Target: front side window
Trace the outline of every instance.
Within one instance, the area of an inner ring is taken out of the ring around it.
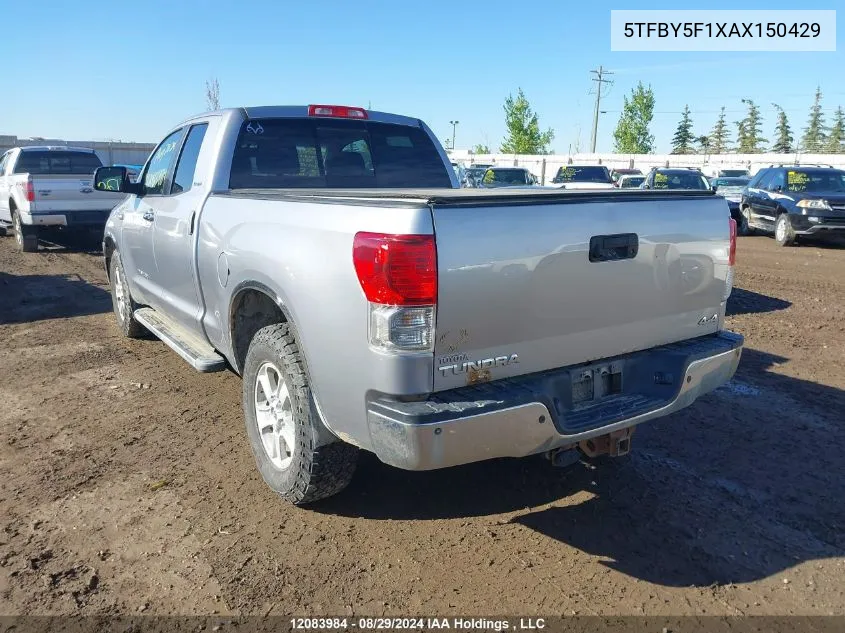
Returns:
[[[175,163],[183,130],[179,129],[171,134],[157,147],[146,168],[143,178],[144,191],[145,195],[160,195],[164,193],[164,188]]]
[[[776,170],[773,176],[767,185],[766,189],[770,191],[779,191],[783,190],[785,182],[784,173],[782,170]]]
[[[768,190],[769,184],[772,180],[774,176],[774,170],[767,170],[760,179],[756,182],[755,188],[764,190]]]
[[[209,124],[204,123],[191,127],[185,142],[178,162],[171,189],[171,194],[178,194],[190,190],[193,183],[197,162],[204,137]]]

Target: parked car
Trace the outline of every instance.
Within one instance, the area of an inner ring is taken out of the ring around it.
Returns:
[[[0,157],[0,222],[12,225],[19,249],[25,252],[37,252],[39,230],[58,227],[71,230],[102,231],[111,208],[125,196],[116,191],[98,196],[93,194],[92,177],[95,169],[103,165],[93,149],[58,146],[26,146],[10,149]]]
[[[609,201],[605,192],[561,192],[539,188],[461,191],[444,151],[428,127],[418,119],[337,105],[234,108],[197,116],[172,128],[154,151],[138,184],[128,181],[124,167],[100,168],[95,177],[97,191],[115,180],[126,199],[113,210],[105,230],[103,249],[118,327],[125,337],[139,337],[149,329],[198,371],[232,369],[242,376],[245,428],[260,473],[270,487],[292,503],[308,503],[337,493],[351,480],[359,450],[371,451],[387,464],[410,470],[436,469],[487,459],[545,453],[555,461],[576,453],[622,455],[629,451],[633,426],[678,411],[731,378],[739,361],[743,338],[722,330],[733,277],[735,226],[714,194],[637,192]]]
[[[547,186],[555,188],[572,189],[612,189],[614,185],[607,167],[600,165],[567,165],[559,168],[556,174]]]
[[[622,176],[631,175],[642,175],[642,171],[638,169],[632,168],[622,168],[610,170],[611,180],[618,186],[619,181]]]
[[[748,184],[740,200],[741,221],[739,228],[741,234],[748,234],[757,230],[773,235],[779,245],[786,246],[796,243],[801,236],[809,237],[821,234],[845,234],[845,171],[828,167],[779,166],[761,169]]]
[[[485,188],[524,186],[532,186],[537,184],[536,178],[530,171],[525,168],[515,167],[490,167],[485,170],[480,180],[479,186]]]
[[[647,189],[692,190],[709,190],[710,186],[709,182],[697,169],[689,168],[656,168],[651,170],[642,184],[642,188]]]
[[[742,221],[742,215],[740,212],[740,203],[744,189],[750,181],[750,178],[744,177],[717,177],[709,180],[709,184],[713,190],[727,201],[731,215],[739,225]]]
[[[618,188],[639,188],[645,181],[646,177],[643,175],[627,174],[623,174],[614,182],[614,186]]]
[[[751,177],[748,169],[740,168],[725,168],[712,167],[708,168],[705,168],[704,172],[707,177],[711,178],[749,178]]]
[[[460,181],[461,187],[474,188],[479,187],[482,178],[487,168],[482,167],[473,166],[465,169]]]

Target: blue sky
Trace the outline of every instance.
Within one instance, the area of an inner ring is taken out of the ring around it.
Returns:
[[[842,0],[812,2],[812,9],[840,9],[836,53],[635,53],[610,51],[610,9],[626,7],[625,3],[554,1],[517,2],[513,0],[401,2],[255,0],[248,2],[156,0],[91,4],[55,0],[38,3],[37,13],[25,2],[4,3],[3,20],[5,24],[38,26],[5,29],[6,83],[0,106],[0,134],[76,139],[116,139],[157,142],[173,123],[205,109],[204,80],[219,77],[222,106],[319,103],[359,105],[423,118],[443,141],[451,135],[450,120],[458,119],[457,147],[481,142],[497,148],[504,134],[503,101],[521,86],[544,126],[555,129],[554,150],[562,154],[579,141],[583,152],[588,149],[594,100],[589,70],[601,64],[616,71],[602,107],[597,151],[609,151],[623,96],[640,80],[655,88],[656,112],[652,127],[659,151],[667,151],[684,104],[690,104],[696,133],[708,133],[724,104],[730,122],[742,118],[742,97],[751,97],[763,108],[765,137],[773,138],[774,101],[787,110],[794,133],[804,127],[816,85],[821,85],[828,118],[838,104],[845,106],[845,54]],[[780,1],[680,3],[654,0],[648,9],[795,9],[800,3]]]

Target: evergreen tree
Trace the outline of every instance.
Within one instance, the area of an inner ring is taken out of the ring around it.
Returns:
[[[688,154],[693,153],[693,149],[692,144],[694,140],[692,129],[693,126],[688,105],[685,105],[681,120],[679,123],[672,141],[672,154]]]
[[[737,153],[760,153],[764,151],[762,144],[768,141],[761,136],[761,131],[762,117],[760,116],[759,107],[750,99],[743,99],[742,101],[748,108],[746,117],[742,120],[736,123],[738,128],[737,147]]]
[[[814,98],[814,103],[811,109],[807,127],[804,129],[804,133],[802,139],[802,144],[804,152],[817,152],[822,150],[826,144],[826,128],[824,122],[824,115],[821,106],[822,92],[818,86]]]
[[[845,153],[845,113],[840,105],[835,111],[833,125],[830,130],[827,141],[827,151],[831,153]]]
[[[728,127],[726,121],[725,108],[722,106],[720,115],[710,135],[710,151],[714,154],[720,154],[725,153],[729,150]]]
[[[771,149],[773,152],[785,154],[793,152],[793,136],[787,118],[785,111],[777,104],[772,104],[777,112],[777,122],[775,131],[776,135],[775,142]]]

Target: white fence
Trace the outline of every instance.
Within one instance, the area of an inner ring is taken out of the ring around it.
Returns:
[[[645,173],[653,167],[699,167],[706,175],[710,170],[721,169],[749,169],[752,175],[761,168],[775,164],[828,165],[845,169],[845,154],[720,154],[670,155],[650,154],[645,155],[629,154],[593,154],[587,153],[568,155],[531,155],[497,154],[484,155],[474,154],[467,150],[452,150],[448,152],[452,161],[468,166],[477,163],[526,167],[543,183],[553,178],[559,168],[568,164],[601,164],[611,168],[637,168]]]

